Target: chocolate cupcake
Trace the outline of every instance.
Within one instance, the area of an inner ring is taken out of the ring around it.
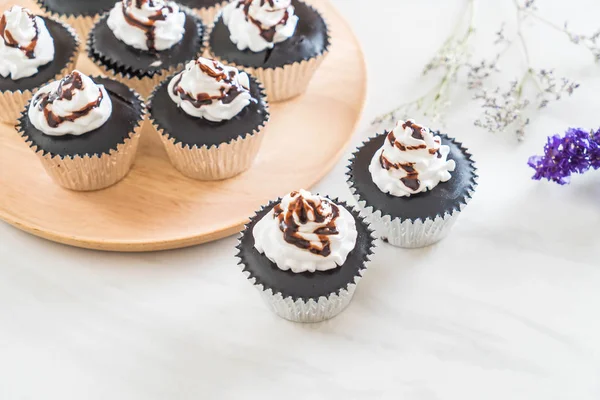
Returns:
[[[121,180],[128,172],[134,160],[140,135],[140,127],[145,115],[145,107],[139,95],[121,83],[110,79],[97,77],[91,78],[78,71],[74,71],[61,80],[53,82],[39,89],[23,113],[17,126],[17,130],[39,157],[48,174],[60,185],[71,190],[86,191],[102,189],[112,185]]]
[[[475,166],[471,156],[461,144],[445,135],[434,132],[409,120],[405,122],[400,121],[393,131],[379,135],[367,141],[354,154],[349,166],[348,183],[364,215],[373,225],[377,234],[382,240],[398,247],[413,248],[428,246],[444,238],[448,233],[461,212],[471,198],[476,186],[477,175]]]
[[[0,110],[0,121],[13,124],[37,88],[63,75],[72,69],[76,60],[78,45],[77,37],[71,28],[64,24],[47,17],[34,16],[29,10],[14,5],[10,10],[5,11],[0,18]]]
[[[110,12],[104,15],[92,29],[88,38],[88,55],[98,65],[102,72],[124,83],[138,91],[142,96],[147,97],[163,79],[183,67],[184,63],[202,53],[204,28],[199,18],[190,12],[184,11],[175,3],[161,0],[125,0],[117,2]]]
[[[256,213],[241,235],[237,249],[241,267],[251,282],[260,292],[271,309],[281,317],[294,322],[318,322],[335,317],[347,307],[355,292],[356,286],[363,275],[374,248],[374,238],[370,229],[357,212],[344,203],[301,190],[269,204]]]
[[[216,61],[201,57],[188,63],[184,70],[176,74],[157,87],[149,103],[151,117],[173,165],[183,174],[191,178],[202,180],[220,180],[230,178],[247,170],[255,159],[263,138],[263,129],[269,120],[268,104],[262,85],[255,79],[233,67],[228,67]]]
[[[217,19],[209,37],[209,49],[213,57],[227,64],[238,66],[256,76],[264,83],[270,101],[282,101],[299,95],[306,91],[310,81],[327,54],[330,43],[329,31],[326,23],[322,17],[314,8],[299,0],[264,1],[260,0],[235,0],[223,8],[221,15]]]
[[[88,35],[98,16],[109,10],[114,6],[115,0],[36,0],[40,6],[48,15],[61,20],[73,27],[81,39],[83,44]]]
[[[210,26],[215,21],[216,16],[223,6],[227,4],[228,0],[180,0],[179,3],[196,11],[200,16],[205,26]]]

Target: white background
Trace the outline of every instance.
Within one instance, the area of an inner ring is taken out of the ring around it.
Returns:
[[[564,131],[568,126],[600,127],[600,69],[586,52],[570,45],[561,35],[530,26],[526,30],[534,64],[580,80],[583,85],[571,99],[551,106],[533,119],[526,142],[518,145],[510,132],[493,136],[472,126],[479,109],[464,89],[456,91],[446,130],[467,144],[476,156],[482,177],[478,191],[447,240],[424,250],[410,251],[381,246],[350,307],[339,318],[317,325],[299,325],[280,320],[264,306],[257,292],[245,280],[234,262],[234,238],[185,250],[151,254],[113,254],[87,251],[50,243],[0,223],[0,399],[125,399],[129,400],[282,398],[289,399],[600,399],[600,171],[577,179],[568,187],[530,181],[532,171],[525,165],[529,155],[541,152],[546,136]],[[368,123],[374,116],[427,90],[432,81],[419,79],[420,70],[442,42],[464,8],[464,0],[334,0],[362,41],[369,67],[369,98],[361,129],[354,144],[368,136]],[[541,13],[561,24],[567,15],[573,27],[585,33],[596,29],[600,6],[596,0],[540,0]],[[477,51],[490,54],[491,33],[506,19],[509,32],[514,20],[510,1],[480,1],[478,20],[480,30]],[[350,200],[343,177],[345,160],[315,188],[322,192]],[[507,67],[497,82],[506,82],[519,74]],[[519,61],[518,51],[510,57]]]

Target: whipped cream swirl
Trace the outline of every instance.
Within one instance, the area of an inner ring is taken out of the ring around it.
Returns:
[[[450,172],[455,171],[456,165],[455,160],[447,160],[450,150],[449,146],[442,145],[440,136],[436,136],[427,128],[417,125],[411,119],[405,122],[399,121],[395,129],[388,134],[383,147],[376,152],[369,167],[373,181],[382,192],[398,197],[409,196],[430,190],[437,186],[441,182],[446,182],[452,178]]]
[[[186,17],[184,12],[180,11],[179,6],[173,2],[166,2],[162,0],[123,0],[118,2],[110,12],[107,24],[117,38],[128,45],[137,49],[148,51],[159,51],[168,49],[181,41],[185,32],[184,28]]]
[[[31,122],[37,129],[50,136],[81,135],[101,127],[109,118],[112,112],[112,102],[103,85],[97,85],[91,78],[76,70],[59,81],[55,81],[41,88],[34,96],[29,106],[28,115]]]
[[[224,8],[222,14],[224,22],[230,32],[230,38],[240,51],[248,49],[254,52],[259,52],[273,48],[275,44],[285,41],[294,35],[298,23],[298,19],[291,4],[291,0],[234,0]]]
[[[255,248],[273,262],[282,270],[290,270],[295,273],[322,271],[334,269],[344,264],[350,252],[355,248],[357,237],[357,232],[355,219],[349,211],[327,199],[303,190],[289,194],[254,226],[253,233],[255,244]]]
[[[199,118],[203,118],[215,122],[220,122],[224,120],[229,120],[237,115],[254,100],[249,92],[250,86],[250,81],[248,76],[245,72],[241,72],[233,67],[226,66],[217,61],[200,57],[196,60],[190,61],[182,72],[174,76],[168,86],[168,92],[172,100],[182,108],[188,115]]]
[[[30,11],[18,6],[14,6],[5,12],[0,19],[0,75],[6,79],[9,75],[12,80],[16,80],[34,75],[38,72],[38,68],[51,62],[54,58],[55,51],[54,42],[42,18],[32,15]]]

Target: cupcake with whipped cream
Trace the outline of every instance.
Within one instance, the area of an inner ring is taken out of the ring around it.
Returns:
[[[98,65],[102,72],[128,85],[147,98],[156,85],[183,66],[185,62],[203,53],[203,25],[199,18],[192,13],[183,10],[176,2],[158,0],[123,0],[117,2],[110,12],[101,17],[88,36],[88,56]]]
[[[14,6],[8,10],[3,12],[0,18],[0,110],[0,121],[14,124],[23,108],[38,87],[47,83],[66,73],[72,69],[76,60],[78,45],[77,37],[71,28],[64,24],[53,19],[34,15],[28,10],[19,6]]]
[[[39,6],[49,15],[54,18],[59,19],[73,27],[84,43],[93,25],[100,15],[108,11],[114,6],[115,0],[36,0]]]
[[[218,180],[230,178],[243,172],[250,167],[258,152],[263,138],[263,130],[269,119],[268,103],[261,83],[251,76],[232,67],[226,66],[217,61],[200,57],[189,62],[183,70],[168,79],[156,88],[149,102],[151,117],[172,163],[180,172],[189,177],[201,180]]]
[[[71,190],[84,191],[98,190],[111,186],[124,178],[129,171],[134,160],[139,140],[141,124],[145,115],[145,106],[139,95],[120,82],[106,78],[97,77],[91,78],[76,70],[63,78],[42,87],[35,94],[19,120],[17,130],[36,153],[50,176],[60,185]]]
[[[209,40],[209,49],[213,57],[227,64],[234,65],[251,73],[259,78],[265,86],[270,100],[274,102],[292,98],[305,92],[314,74],[328,53],[330,42],[328,27],[321,15],[313,8],[300,0],[234,0],[224,7],[211,32]]]
[[[200,15],[205,26],[209,26],[212,25],[218,13],[228,2],[227,0],[179,0],[179,3],[184,6],[188,7],[192,9]]]
[[[464,147],[453,139],[408,120],[399,122],[391,132],[382,134],[368,140],[354,154],[349,166],[348,183],[364,214],[371,223],[382,240],[398,247],[413,248],[423,247],[435,243],[447,235],[459,215],[471,198],[476,186],[477,172],[471,156]]]
[[[357,283],[361,278],[374,248],[374,238],[368,226],[356,211],[342,202],[301,190],[290,193],[283,198],[269,204],[256,213],[242,233],[238,247],[240,264],[250,280],[261,293],[264,299],[274,312],[286,319],[297,322],[318,322],[335,317],[348,306],[355,292]]]

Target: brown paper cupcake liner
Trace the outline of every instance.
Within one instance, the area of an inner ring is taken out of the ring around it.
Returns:
[[[134,129],[126,138],[107,153],[97,154],[86,154],[70,156],[63,156],[43,151],[30,140],[22,129],[20,125],[17,125],[17,131],[38,157],[49,176],[58,184],[65,188],[76,191],[91,191],[104,189],[121,181],[129,172],[134,162],[144,121],[146,117],[147,111],[143,100],[139,94],[134,92],[142,106],[141,114]],[[29,105],[21,113],[22,118],[27,118]]]
[[[24,90],[0,92],[0,123],[9,123],[14,125],[19,117],[24,108],[30,100],[38,88],[31,90]],[[75,67],[77,60],[78,51],[76,49],[71,56],[68,63],[63,68],[62,70],[51,79],[44,83],[44,85],[50,82],[61,78],[72,71]],[[74,37],[78,48],[79,41],[76,33],[72,27],[60,21],[56,21],[65,27]]]

